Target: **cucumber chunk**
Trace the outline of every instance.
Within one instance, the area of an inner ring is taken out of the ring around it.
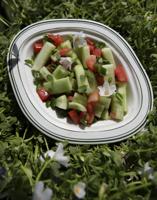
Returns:
[[[115,76],[113,64],[107,64],[102,66],[104,67],[102,68],[106,69],[106,75],[103,77],[105,77],[105,81],[106,80],[111,84],[115,84]]]
[[[111,100],[111,98],[103,96],[100,96],[100,100],[99,101],[96,105],[95,110],[95,116],[97,116],[99,118],[105,117],[103,113],[105,111],[103,110],[108,110],[110,106]]]
[[[82,94],[75,93],[74,95],[73,102],[76,102],[83,105],[84,106],[88,105],[87,104],[87,97],[84,95],[80,95]]]
[[[102,49],[102,53],[103,57],[107,60],[112,64],[113,64],[113,68],[115,69],[116,68],[116,64],[112,53],[111,49],[107,47],[106,47]]]
[[[86,112],[86,107],[79,103],[75,102],[69,102],[69,108],[78,110],[79,111]]]
[[[68,107],[68,103],[66,95],[61,95],[63,96],[59,96],[59,97],[55,99],[55,106],[62,109],[66,110]]]
[[[39,72],[40,72],[41,76],[46,80],[48,80],[48,77],[47,79],[48,75],[52,75],[51,74],[49,71],[46,67],[42,67]]]
[[[108,110],[110,106],[111,100],[111,98],[109,97],[104,96],[100,96],[100,103],[104,105],[106,110]]]
[[[104,112],[105,106],[106,105],[104,105],[99,102],[98,102],[95,107],[95,116],[99,118],[101,117],[103,110]]]
[[[78,56],[82,63],[83,67],[87,68],[86,61],[89,57],[90,55],[90,50],[88,46],[89,45],[83,45],[85,46],[78,47],[76,50],[76,52]]]
[[[91,87],[92,92],[96,90],[97,88],[97,83],[94,73],[88,70],[85,71],[87,72],[85,72],[89,83],[90,89]]]
[[[61,44],[59,47],[62,48],[67,48],[71,49],[72,47],[70,40],[67,40],[62,43]]]
[[[34,63],[32,69],[33,70],[40,70],[40,68],[44,66],[50,57],[50,56],[52,52],[52,51],[55,47],[52,43],[48,42],[45,42],[45,43],[41,50],[36,57],[34,61]]]
[[[101,119],[105,120],[109,120],[110,118],[108,110],[105,109],[102,113],[101,118]]]
[[[110,115],[112,119],[114,119],[118,121],[122,121],[124,116],[124,110],[122,100],[123,102],[123,97],[118,93],[117,93],[112,96],[111,105],[111,111]]]
[[[77,82],[78,88],[78,92],[83,93],[91,93],[91,88],[90,88],[88,80],[85,74],[85,71],[82,65],[76,65],[74,68],[74,70]]]
[[[121,83],[123,84],[119,83],[118,86],[117,92],[118,92],[122,95],[123,99],[123,103],[122,101],[124,112],[126,114],[128,110],[127,97],[127,83]]]
[[[64,67],[60,65],[54,70],[53,74],[56,79],[60,79],[65,77],[69,75],[69,71],[64,68]]]
[[[69,77],[67,77],[60,79],[55,79],[52,75],[52,80],[49,81],[44,83],[43,85],[46,90],[53,94],[57,94],[68,93],[72,90],[72,85],[70,81]]]

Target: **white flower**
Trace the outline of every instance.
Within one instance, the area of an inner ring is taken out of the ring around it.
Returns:
[[[83,32],[79,32],[79,33],[74,35],[73,38],[73,47],[75,48],[85,45],[87,45],[87,43],[85,39],[85,34]]]
[[[98,86],[99,91],[99,95],[102,96],[111,96],[116,90],[116,85],[112,84],[111,86],[108,81],[105,81],[103,85],[102,86]]]
[[[69,57],[61,57],[60,60],[60,64],[66,69],[70,69],[71,71],[72,59]]]
[[[69,157],[68,156],[64,156],[63,144],[61,142],[60,144],[59,142],[58,147],[54,155],[54,159],[60,163],[62,165],[66,167],[70,166],[69,165]]]
[[[141,175],[145,175],[149,178],[147,179],[153,180],[154,178],[153,174],[154,172],[153,168],[149,166],[149,162],[146,162],[143,169],[139,171],[140,176]]]
[[[74,185],[73,191],[75,195],[77,198],[82,199],[85,197],[86,192],[85,191],[85,187],[86,187],[85,183],[81,182],[78,182],[78,183]]]
[[[44,185],[42,181],[38,182],[35,186],[33,196],[33,200],[50,200],[52,196],[53,192],[50,188],[46,187],[48,188],[44,189]]]
[[[47,151],[44,155],[44,157],[42,156],[40,156],[40,160],[43,162],[44,162],[46,157],[48,157],[55,160],[61,164],[62,165],[66,167],[70,166],[69,165],[69,158],[68,156],[64,156],[64,152],[63,145],[64,144],[60,143],[56,145],[58,145],[57,151],[56,149],[56,152],[55,152],[52,150]]]
[[[40,156],[40,160],[43,162],[44,162],[46,157],[53,158],[53,157],[55,153],[53,150],[48,150],[45,154],[44,152],[44,157],[42,156]]]

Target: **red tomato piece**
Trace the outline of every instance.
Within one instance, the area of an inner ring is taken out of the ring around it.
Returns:
[[[93,55],[95,55],[97,57],[101,57],[102,53],[101,49],[99,48],[95,48],[93,51]]]
[[[90,45],[94,46],[94,43],[92,39],[88,38],[86,38],[86,41],[88,45]]]
[[[93,114],[94,112],[95,107],[96,103],[94,102],[90,102],[88,103],[87,104],[87,111],[89,114]]]
[[[80,112],[79,117],[80,117],[80,121],[85,115],[85,112]]]
[[[104,84],[104,76],[97,74],[95,76],[98,86],[100,86]]]
[[[43,42],[42,41],[38,41],[34,43],[33,46],[34,53],[37,53],[35,54],[39,53],[43,46]]]
[[[99,92],[100,91],[96,90],[90,94],[87,101],[88,103],[92,102],[96,102],[95,103],[99,101],[100,97]]]
[[[96,61],[96,56],[94,55],[90,55],[88,59],[86,60],[86,64],[88,69],[93,72],[96,72],[96,69],[94,65],[95,65]]]
[[[38,90],[37,88],[37,93],[42,101],[44,102],[48,100],[50,98],[50,94],[43,88],[39,88]]]
[[[93,54],[95,47],[92,45],[88,45],[90,50],[90,54]]]
[[[72,49],[67,48],[63,48],[59,50],[60,57],[61,56],[67,56],[67,53]]]
[[[128,80],[128,78],[124,68],[120,63],[116,68],[115,71],[115,75],[118,81],[123,82],[127,82]]]
[[[68,112],[68,114],[70,118],[75,124],[79,124],[80,122],[80,117],[76,110],[72,110]]]
[[[94,113],[89,114],[88,112],[86,116],[86,120],[89,126],[90,125],[92,124],[94,120],[94,115],[95,117]]]
[[[47,34],[47,37],[53,42],[55,46],[59,46],[63,41],[64,43],[64,40],[62,36],[58,34],[59,35]]]

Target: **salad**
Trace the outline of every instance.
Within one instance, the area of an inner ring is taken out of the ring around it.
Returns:
[[[34,82],[36,86],[36,91],[41,101],[46,103],[46,106],[56,110],[56,111],[60,116],[67,117],[72,123],[81,125],[88,126],[99,120],[106,120],[110,119],[118,121],[122,121],[127,112],[127,87],[128,77],[121,63],[116,65],[112,51],[105,43],[96,41],[86,36],[83,32],[73,35],[68,35],[64,36],[57,34],[46,33],[42,39],[35,42],[32,47],[34,54],[31,60],[32,64],[32,73],[34,77]]]

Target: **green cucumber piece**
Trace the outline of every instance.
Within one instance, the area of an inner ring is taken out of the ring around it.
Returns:
[[[105,64],[107,65],[103,65],[103,69],[104,67],[106,70],[106,75],[103,77],[105,77],[105,81],[106,80],[111,84],[115,84],[115,76],[113,64]]]
[[[49,81],[44,83],[43,85],[46,90],[53,94],[57,94],[68,93],[71,91],[72,91],[72,85],[70,80],[69,77],[67,77],[60,79],[55,79],[52,75],[52,80]]]
[[[56,52],[52,55],[51,56],[51,60],[55,62],[59,60],[61,56],[60,55],[58,51]]]
[[[52,43],[48,42],[45,42],[45,43],[41,50],[37,55],[34,61],[34,63],[32,69],[33,70],[40,70],[40,68],[44,66],[50,57],[50,56],[52,52],[52,51],[55,47]]]
[[[55,100],[55,106],[62,109],[66,110],[68,107],[68,101],[66,95],[64,95],[57,97]]]
[[[99,118],[101,118],[101,116],[105,108],[105,105],[100,103],[101,102],[98,102],[95,107],[95,116]]]
[[[123,98],[120,97],[122,96],[118,93],[117,93],[112,96],[111,105],[111,118],[118,121],[122,121],[124,116],[124,110],[122,100],[123,102]]]
[[[74,70],[77,82],[78,90],[78,92],[83,93],[91,93],[92,90],[91,89],[89,85],[88,79],[87,78],[85,74],[85,71],[82,65],[76,65],[74,68]]]
[[[123,102],[122,102],[124,110],[125,115],[128,111],[127,96],[127,83],[121,83],[119,84],[118,85],[117,92],[121,94],[123,98]]]
[[[116,64],[112,53],[111,49],[107,47],[106,47],[102,49],[102,53],[103,57],[107,60],[112,64],[113,64],[113,68],[115,69],[116,68]]]
[[[75,102],[69,102],[69,108],[78,110],[79,111],[86,112],[86,107],[79,103]]]
[[[104,96],[100,96],[100,103],[104,105],[105,109],[108,110],[110,106],[111,100],[111,98],[109,97]]]
[[[67,40],[62,43],[61,44],[59,47],[62,48],[67,48],[72,49],[72,46],[70,40]]]
[[[65,77],[69,75],[69,71],[64,68],[64,67],[60,65],[54,70],[53,74],[56,79],[60,79]]]
[[[100,96],[100,100],[99,101],[96,105],[95,110],[95,116],[99,117],[97,118],[102,118],[102,113],[103,115],[104,110],[108,110],[110,106],[111,100],[111,98],[103,96]]]
[[[97,88],[97,83],[94,73],[88,70],[85,71],[89,84],[89,85],[92,91],[95,91]]]
[[[47,78],[50,74],[51,76],[51,74],[47,68],[46,67],[42,67],[39,72],[40,72],[41,76],[46,80],[48,80],[48,78]]]
[[[105,120],[109,120],[110,118],[108,110],[105,109],[102,113],[101,118],[101,119]]]
[[[76,53],[72,50],[70,51],[69,51],[67,55],[71,57],[73,62],[77,64],[80,64],[81,66],[81,62],[78,57]]]
[[[74,97],[72,102],[76,102],[80,104],[81,104],[86,107],[87,103],[87,97],[85,95],[81,95],[81,94],[76,93],[75,92]]]
[[[83,45],[85,46],[78,47],[76,50],[76,52],[78,56],[81,61],[84,68],[87,68],[86,61],[89,57],[90,55],[90,50],[88,45]]]

